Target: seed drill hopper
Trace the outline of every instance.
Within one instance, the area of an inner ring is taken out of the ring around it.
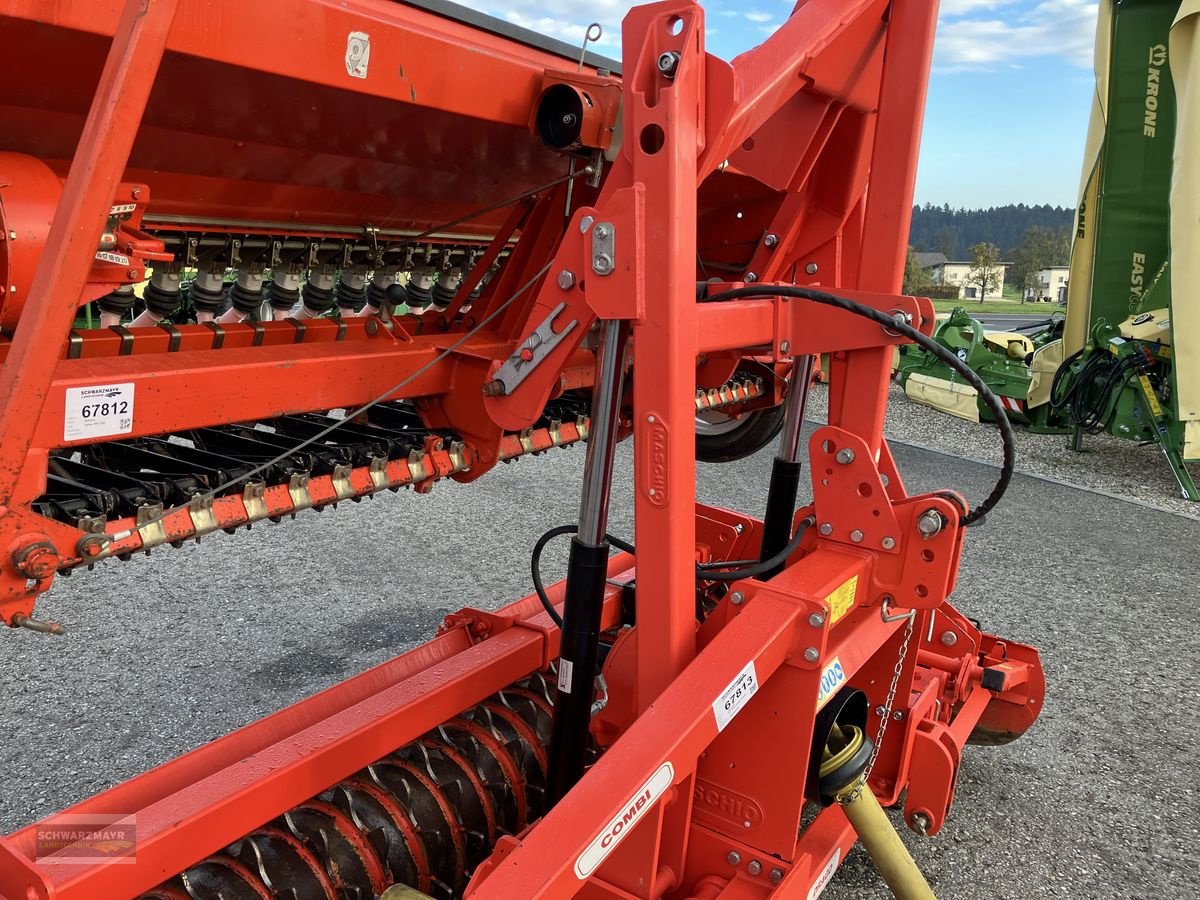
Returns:
[[[952,803],[964,745],[1013,740],[1039,716],[1045,684],[1035,649],[987,634],[949,604],[966,530],[1000,500],[1012,468],[1011,429],[993,396],[1007,465],[988,498],[909,493],[881,434],[893,349],[912,340],[931,347],[932,304],[899,294],[936,7],[922,0],[807,0],[767,42],[728,63],[705,52],[704,10],[677,0],[636,8],[624,19],[620,65],[448,5],[360,0],[55,0],[0,0],[0,35],[9,78],[0,105],[0,271],[6,289],[0,307],[0,617],[31,640],[63,628],[38,616],[34,603],[61,572],[151,550],[150,566],[176,543],[336,504],[407,488],[438,493],[508,462],[587,439],[580,517],[533,546],[534,593],[505,607],[453,613],[427,644],[0,840],[0,896],[13,900],[476,897],[706,898],[818,896],[860,838],[899,897],[930,896],[879,805],[899,805],[910,829],[936,836]],[[765,517],[696,503],[695,420],[714,408],[738,415],[784,407]],[[635,526],[631,541],[606,536],[615,444],[634,438]],[[830,421],[802,440],[808,373],[819,355],[830,355]],[[536,562],[547,541],[572,534],[567,580],[545,587]]]

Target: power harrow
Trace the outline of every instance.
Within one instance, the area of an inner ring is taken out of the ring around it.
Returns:
[[[816,898],[860,840],[897,897],[932,896],[881,806],[899,806],[908,828],[932,837],[946,821],[965,744],[1010,742],[1037,720],[1046,687],[1036,649],[988,634],[949,604],[966,532],[1000,501],[1013,469],[1012,433],[1001,397],[932,337],[932,303],[898,294],[937,8],[921,0],[806,0],[768,41],[728,63],[704,51],[704,10],[680,0],[634,8],[624,21],[622,63],[574,48],[440,1],[298,0],[234,4],[179,0],[0,0],[0,37],[14,78],[0,104],[0,284],[0,551],[0,617],[10,627],[61,635],[62,626],[36,616],[36,599],[73,568],[398,489],[482,478],[497,464],[586,441],[579,521],[549,530],[531,549],[532,594],[498,610],[467,608],[448,617],[430,642],[0,840],[0,897],[23,900],[142,897],[163,900],[482,898]],[[881,434],[892,355],[915,342],[970,384],[997,424],[1006,459],[995,489],[975,506],[952,490],[910,495]],[[738,459],[779,437],[763,518],[695,502],[696,458]],[[633,541],[607,534],[616,444],[634,439]],[[822,356],[830,386],[829,422],[803,440],[808,385]],[[539,559],[551,539],[571,536],[567,579],[546,586]],[[74,62],[68,70],[37,66],[49,51]]]

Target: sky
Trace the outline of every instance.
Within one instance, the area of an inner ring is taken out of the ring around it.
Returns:
[[[917,203],[972,208],[1018,203],[1075,206],[1083,148],[1094,85],[1092,55],[1097,12],[1095,0],[942,0],[915,199]],[[458,0],[464,4],[547,35],[579,44],[589,22],[599,21],[605,31],[594,49],[607,56],[620,57],[620,20],[631,4],[622,0]],[[707,50],[727,60],[765,40],[792,10],[792,0],[706,0]]]

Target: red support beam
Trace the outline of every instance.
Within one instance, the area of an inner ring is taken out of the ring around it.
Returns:
[[[164,51],[178,0],[128,0],[124,9],[29,292],[29,300],[0,375],[0,396],[5,402],[0,414],[0,507],[10,504],[44,406],[57,363],[56,350],[72,323],[107,220],[116,187],[120,183]]]

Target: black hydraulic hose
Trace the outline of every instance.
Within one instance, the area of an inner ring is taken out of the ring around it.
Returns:
[[[572,524],[559,526],[551,529],[541,536],[535,544],[531,556],[531,577],[535,591],[544,609],[558,627],[562,627],[562,619],[549,598],[540,571],[541,556],[546,546],[554,539],[564,535],[577,533],[578,525]],[[626,553],[635,554],[634,545],[611,535],[606,535],[605,540],[612,546]]]
[[[1060,365],[1052,380],[1049,403],[1052,409],[1059,410],[1066,406],[1071,392],[1070,388],[1064,392],[1063,387],[1067,380],[1071,366],[1082,357],[1085,349],[1080,349],[1066,358]]]
[[[697,578],[713,582],[728,582],[757,577],[771,572],[784,564],[789,557],[797,550],[806,533],[815,523],[815,517],[811,515],[800,521],[791,539],[784,548],[770,558],[728,571],[715,571],[711,568],[698,570]]]
[[[801,521],[788,544],[777,553],[765,560],[746,560],[726,561],[698,564],[696,568],[696,579],[712,582],[729,582],[747,578],[758,577],[782,566],[798,548],[806,532],[815,522],[815,517],[810,515]],[[557,537],[577,533],[578,525],[568,524],[550,529],[537,540],[531,555],[531,576],[535,592],[548,615],[561,628],[563,619],[558,613],[548,595],[540,571],[541,556],[546,546]],[[606,541],[617,549],[636,556],[636,550],[633,544],[606,534]]]
[[[997,504],[1006,492],[1015,470],[1015,436],[1001,400],[976,373],[953,353],[912,326],[884,312],[829,293],[799,286],[775,285],[736,288],[703,298],[698,302],[724,302],[738,299],[788,297],[805,300],[837,308],[871,320],[917,344],[961,375],[966,382],[976,390],[994,416],[1002,441],[1003,459],[1000,474],[994,487],[985,500],[963,517],[961,524],[967,526],[980,522]]]
[[[1114,357],[1102,350],[1093,350],[1077,373],[1071,375],[1071,367],[1082,357],[1082,350],[1070,356],[1058,370],[1052,383],[1050,404],[1054,410],[1066,410],[1071,421],[1086,433],[1099,433],[1107,428],[1115,415],[1121,391],[1131,376],[1143,370],[1143,358],[1136,355],[1123,358]]]

